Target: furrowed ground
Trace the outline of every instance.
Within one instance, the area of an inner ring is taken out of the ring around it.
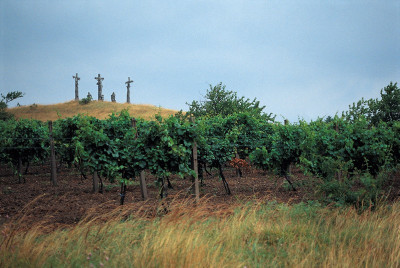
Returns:
[[[62,168],[58,174],[59,186],[53,187],[50,182],[50,166],[32,166],[25,177],[26,183],[17,184],[18,179],[12,175],[12,169],[1,165],[0,172],[0,182],[1,188],[0,197],[0,222],[4,224],[24,215],[23,224],[29,226],[33,223],[46,219],[49,225],[59,226],[75,224],[81,220],[88,211],[93,211],[97,214],[105,213],[119,206],[120,198],[120,186],[117,182],[111,183],[106,181],[103,193],[93,194],[92,189],[91,175],[86,180],[80,176],[79,172],[73,169]],[[284,179],[253,169],[244,172],[243,177],[236,176],[234,169],[227,169],[227,179],[232,191],[232,196],[226,195],[222,183],[219,179],[217,174],[209,175],[205,173],[204,184],[201,188],[201,197],[206,198],[210,204],[215,206],[226,205],[252,200],[275,200],[279,202],[296,203],[314,199],[314,193],[312,187],[312,180],[303,175],[297,169],[294,176],[295,183],[304,185],[294,192],[289,187],[285,187]],[[139,185],[137,181],[128,186],[125,203],[134,205],[137,209],[146,210],[151,214],[156,214],[160,205],[159,188],[154,182],[155,178],[147,173],[146,178],[150,200],[142,201]],[[168,200],[177,199],[183,199],[191,197],[189,189],[191,184],[190,178],[184,179],[174,176],[171,181],[174,189],[169,189],[169,195]]]

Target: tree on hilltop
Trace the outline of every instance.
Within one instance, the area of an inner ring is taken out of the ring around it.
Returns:
[[[189,114],[196,116],[194,117],[215,116],[220,115],[224,117],[237,113],[247,113],[255,117],[262,117],[268,120],[273,121],[275,117],[271,114],[265,114],[263,111],[266,106],[260,106],[260,102],[255,98],[251,101],[250,99],[243,97],[238,97],[236,92],[232,91],[226,90],[226,86],[220,83],[215,86],[209,85],[210,87],[207,91],[205,97],[204,95],[205,100],[199,101],[193,100],[192,103],[186,103],[189,107]]]
[[[8,108],[8,103],[16,99],[23,97],[24,93],[23,93],[19,91],[11,91],[13,92],[9,92],[5,95],[1,94],[0,107],[0,120],[4,120],[2,121],[8,120],[13,118],[13,115],[7,112],[6,113],[7,106]]]

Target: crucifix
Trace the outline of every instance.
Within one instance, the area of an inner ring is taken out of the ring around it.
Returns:
[[[127,84],[127,103],[130,103],[130,83],[134,82],[132,79],[131,81],[129,76],[128,79],[128,81],[124,83]]]
[[[98,98],[99,102],[101,100],[103,100],[102,89],[103,85],[102,87],[102,81],[105,79],[101,77],[99,73],[98,76],[93,79],[95,79],[99,82],[97,82],[98,88]]]
[[[81,79],[78,77],[78,73],[76,73],[76,76],[72,76],[75,80],[75,101],[79,101],[79,97],[78,86],[78,81]]]

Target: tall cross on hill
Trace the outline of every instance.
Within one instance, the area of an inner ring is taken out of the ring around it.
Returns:
[[[101,100],[103,100],[102,89],[103,85],[102,87],[102,81],[105,79],[101,77],[99,73],[98,76],[93,79],[95,79],[99,82],[97,82],[98,88],[98,98],[99,102]]]
[[[130,83],[134,82],[132,79],[131,81],[129,76],[128,78],[128,81],[124,83],[128,84],[127,85],[127,103],[130,103]]]
[[[75,80],[75,100],[78,101],[79,101],[79,96],[78,85],[78,81],[81,79],[78,77],[78,73],[76,73],[76,76],[72,76]]]

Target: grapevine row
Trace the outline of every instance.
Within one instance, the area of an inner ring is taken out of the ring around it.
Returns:
[[[353,195],[353,199],[365,196],[371,187],[379,188],[378,176],[382,171],[396,169],[399,163],[400,153],[400,121],[389,124],[383,122],[373,126],[365,119],[361,118],[354,123],[338,117],[327,123],[321,119],[310,123],[302,122],[285,125],[250,116],[245,113],[223,117],[219,116],[199,118],[193,123],[181,114],[164,119],[159,117],[152,121],[132,118],[124,111],[117,115],[113,114],[107,120],[100,120],[93,117],[79,115],[74,117],[55,121],[53,133],[55,148],[58,161],[78,168],[84,175],[93,174],[111,181],[121,181],[123,185],[133,178],[138,178],[144,170],[150,171],[159,181],[161,198],[166,196],[169,175],[177,175],[181,177],[194,176],[192,165],[192,143],[197,142],[200,177],[206,169],[217,169],[227,194],[231,192],[223,171],[227,164],[234,159],[250,162],[254,166],[286,178],[292,189],[297,189],[290,176],[290,166],[299,165],[304,171],[322,180],[321,188],[325,188],[326,199],[331,197],[338,188],[351,189],[356,183],[361,184],[360,192]],[[34,120],[0,121],[0,163],[13,165],[20,181],[22,177],[22,166],[35,161],[46,161],[49,155],[49,132],[46,124]]]

